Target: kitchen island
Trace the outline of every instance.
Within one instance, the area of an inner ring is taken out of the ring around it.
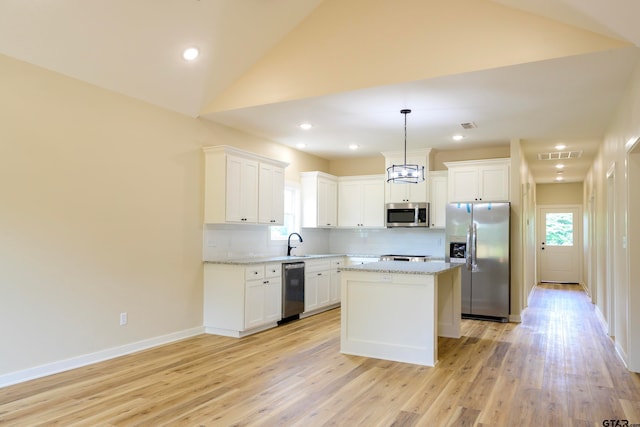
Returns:
[[[441,262],[417,262],[384,261],[342,268],[341,353],[432,366],[438,362],[438,336],[460,338],[461,300],[461,265]]]

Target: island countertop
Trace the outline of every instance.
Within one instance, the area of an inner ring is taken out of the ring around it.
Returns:
[[[453,270],[462,266],[462,264],[457,264],[447,263],[440,261],[417,262],[395,261],[380,261],[359,265],[346,266],[341,268],[344,271],[353,271],[372,272],[393,274],[391,273],[423,275],[435,275]]]

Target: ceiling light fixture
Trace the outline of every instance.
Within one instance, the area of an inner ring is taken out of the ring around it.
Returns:
[[[393,165],[387,168],[387,182],[392,183],[417,183],[425,180],[424,171],[424,167],[416,164],[407,164],[406,158],[407,152],[406,145],[407,147],[407,133],[406,128],[407,118],[407,114],[411,113],[411,109],[403,109],[399,112],[404,115],[404,163],[401,165]]]
[[[349,147],[350,150],[356,150],[360,147],[356,144],[350,144]]]
[[[188,61],[192,61],[196,59],[199,55],[199,51],[196,47],[191,47],[184,50],[182,55],[183,59],[187,60]]]
[[[303,123],[299,125],[300,128],[304,130],[308,130],[312,128],[313,126],[309,123]]]
[[[465,136],[461,135],[457,134],[459,135],[455,135],[451,138],[455,141],[460,141],[465,138],[463,137]]]
[[[555,167],[557,169],[562,169],[566,166],[563,164],[556,164]]]
[[[555,181],[558,181],[559,182],[564,180],[565,179],[561,176],[557,176],[555,179]]]
[[[297,143],[296,146],[297,148],[302,149],[306,147],[306,144],[302,143]]]
[[[563,150],[568,147],[564,144],[557,144],[556,146],[555,144],[555,149],[558,150]]]

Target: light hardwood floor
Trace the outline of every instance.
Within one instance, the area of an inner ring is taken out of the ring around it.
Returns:
[[[539,285],[521,325],[464,320],[462,339],[440,339],[440,362],[435,368],[343,355],[339,352],[339,308],[242,339],[203,335],[161,347],[52,376],[0,389],[0,425],[168,426],[308,426],[325,425],[348,426],[462,426],[466,425],[507,426],[602,426],[605,419],[625,419],[640,424],[640,376],[627,371],[614,352],[612,341],[603,333],[594,313],[594,308],[578,285]]]

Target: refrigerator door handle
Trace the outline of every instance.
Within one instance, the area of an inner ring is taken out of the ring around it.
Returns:
[[[472,262],[472,269],[475,270],[477,269],[477,224],[473,222],[472,236],[471,257],[472,259],[471,264]]]
[[[467,233],[466,246],[466,261],[465,263],[467,270],[471,271],[472,269],[472,255],[473,257],[472,250],[472,236],[473,230],[471,225],[469,225]]]

